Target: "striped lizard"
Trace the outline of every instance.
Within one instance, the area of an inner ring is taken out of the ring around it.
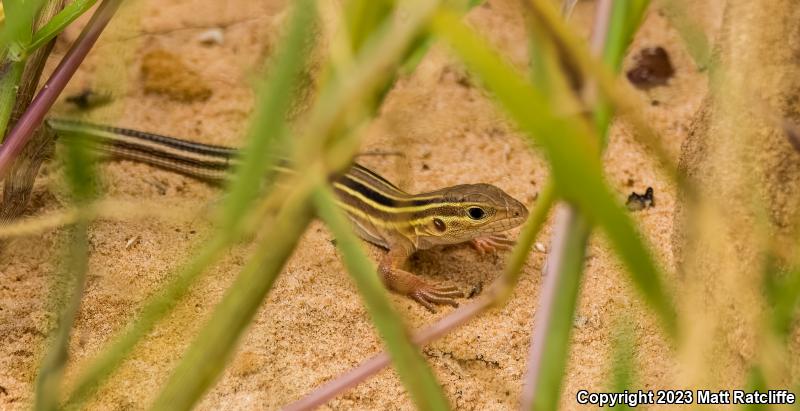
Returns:
[[[465,296],[457,287],[429,283],[402,267],[413,253],[436,246],[469,242],[481,253],[498,249],[509,249],[512,242],[501,233],[521,224],[529,214],[525,206],[497,187],[487,184],[461,184],[422,194],[409,194],[366,167],[353,162],[350,170],[330,178],[339,206],[346,212],[357,234],[363,239],[388,250],[380,262],[378,271],[385,285],[390,289],[408,296],[433,312],[435,304],[458,305],[455,299]],[[94,150],[113,157],[141,162],[211,182],[222,182],[228,179],[231,170],[236,167],[238,157],[236,149],[193,142],[141,131],[69,120],[49,118],[46,124],[58,134],[64,136],[89,136]]]

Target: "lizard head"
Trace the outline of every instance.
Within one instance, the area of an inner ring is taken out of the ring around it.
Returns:
[[[526,220],[529,212],[523,204],[495,186],[487,184],[462,184],[422,195],[439,198],[437,205],[420,211],[414,217],[420,248],[428,248],[436,245],[455,244],[469,241],[478,237],[503,232],[518,226]]]

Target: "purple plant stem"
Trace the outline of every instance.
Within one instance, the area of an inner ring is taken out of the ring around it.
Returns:
[[[521,397],[521,410],[528,410],[532,408],[534,397],[540,376],[542,359],[552,316],[553,307],[563,265],[563,257],[565,253],[565,248],[568,244],[569,227],[576,221],[577,211],[574,206],[567,204],[563,204],[557,209],[549,253],[544,273],[545,279],[539,299],[539,304],[531,336],[531,343],[529,347],[528,368],[524,382]]]
[[[573,205],[565,204],[558,209],[551,239],[551,249],[546,266],[545,279],[539,299],[539,304],[531,336],[531,343],[529,348],[528,367],[523,384],[521,403],[521,410],[527,410],[532,409],[537,385],[540,379],[546,338],[550,326],[557,287],[560,282],[560,274],[566,247],[569,243],[567,236],[570,231],[570,226],[577,221],[578,211]],[[590,50],[595,56],[600,54],[605,45],[612,3],[611,0],[598,0],[593,29],[590,41]],[[594,92],[594,84],[587,84],[590,94]]]
[[[120,5],[123,0],[104,0],[98,7],[91,19],[78,38],[66,54],[43,87],[34,98],[28,108],[22,115],[13,128],[7,135],[4,142],[0,147],[0,180],[5,178],[16,158],[33,135],[34,131],[40,126],[45,116],[92,47]]]
[[[313,409],[325,403],[340,393],[357,385],[364,380],[377,373],[390,364],[391,360],[386,351],[381,353],[363,362],[355,368],[319,387],[297,401],[284,407],[282,411],[301,411]],[[414,343],[421,346],[441,337],[450,331],[462,325],[490,306],[492,302],[491,298],[482,296],[475,301],[456,310],[442,319],[418,332],[411,338]]]
[[[595,56],[599,56],[605,46],[612,5],[612,0],[599,0],[596,7],[597,7],[594,20],[595,24],[591,35],[590,44],[590,52]]]

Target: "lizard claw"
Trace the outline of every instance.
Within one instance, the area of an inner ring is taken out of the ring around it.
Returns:
[[[458,303],[454,299],[464,297],[464,294],[454,286],[433,286],[426,284],[422,284],[409,294],[410,297],[425,307],[431,312],[435,312],[435,304],[443,305],[446,304],[454,307],[458,307]]]
[[[475,238],[470,241],[471,245],[482,255],[486,252],[495,252],[499,250],[510,250],[516,242],[509,239],[503,234],[493,234],[491,235],[483,236]]]

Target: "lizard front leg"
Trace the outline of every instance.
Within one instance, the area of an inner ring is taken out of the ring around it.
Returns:
[[[401,268],[413,252],[404,246],[392,246],[381,262],[378,270],[385,285],[392,290],[410,297],[431,311],[435,313],[435,304],[446,304],[457,307],[458,303],[454,300],[465,295],[454,286],[431,285],[416,275]]]

